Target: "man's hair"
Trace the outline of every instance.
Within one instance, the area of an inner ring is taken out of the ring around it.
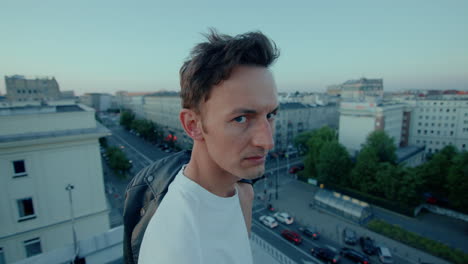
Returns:
[[[229,78],[233,69],[237,66],[256,66],[269,67],[279,56],[279,51],[274,42],[260,32],[250,32],[232,37],[228,35],[220,34],[215,29],[210,29],[209,34],[206,34],[207,42],[200,43],[194,47],[190,54],[189,58],[185,61],[180,70],[180,78],[182,105],[183,108],[192,109],[199,112],[200,102],[208,100],[212,87]]]

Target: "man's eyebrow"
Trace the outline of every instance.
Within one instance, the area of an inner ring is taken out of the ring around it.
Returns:
[[[256,114],[257,112],[257,111],[253,109],[243,108],[236,108],[238,109],[234,109],[231,113],[232,114]],[[270,113],[277,112],[279,108],[279,106],[277,106],[274,110],[270,111]]]

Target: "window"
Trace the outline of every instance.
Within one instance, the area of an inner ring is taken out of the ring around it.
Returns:
[[[26,171],[25,164],[24,160],[17,160],[12,162],[14,171],[14,177],[18,177],[25,176],[27,175]]]
[[[19,222],[35,218],[36,216],[34,210],[33,202],[31,197],[27,197],[29,198],[19,199],[17,201],[19,217],[18,223]]]
[[[42,253],[41,243],[39,238],[32,238],[34,239],[27,240],[23,242],[26,252],[26,256],[29,257]]]
[[[4,249],[0,247],[0,264],[6,264],[5,258],[3,250]]]

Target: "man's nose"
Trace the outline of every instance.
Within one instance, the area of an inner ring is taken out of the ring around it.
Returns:
[[[266,150],[270,150],[273,149],[274,145],[273,136],[273,130],[272,123],[267,119],[262,119],[258,123],[253,135],[253,145],[257,147],[260,147]]]

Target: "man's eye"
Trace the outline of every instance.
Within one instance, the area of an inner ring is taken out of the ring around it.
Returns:
[[[245,123],[247,120],[248,119],[244,116],[240,116],[233,119],[233,120],[238,123]]]
[[[274,112],[267,114],[267,119],[272,119],[276,117],[276,113]]]

